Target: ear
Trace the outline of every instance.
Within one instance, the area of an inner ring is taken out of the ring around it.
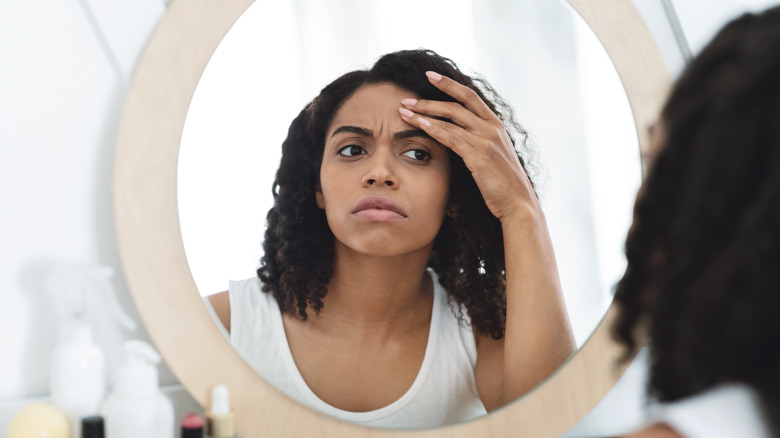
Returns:
[[[448,216],[453,218],[457,217],[461,215],[460,205],[456,204],[451,204],[447,210],[447,214]]]

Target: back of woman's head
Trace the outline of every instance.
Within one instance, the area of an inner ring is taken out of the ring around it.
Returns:
[[[627,271],[616,290],[615,299],[622,310],[614,334],[630,348],[636,347],[632,332],[646,320],[649,324],[651,364],[649,387],[651,395],[665,402],[692,395],[724,382],[745,382],[759,390],[772,411],[780,414],[780,342],[776,338],[780,331],[780,7],[755,15],[745,15],[726,25],[681,74],[664,108],[660,122],[665,138],[636,203],[634,222],[626,243]]]
[[[326,133],[336,113],[343,103],[362,86],[379,83],[394,84],[424,99],[455,102],[453,98],[434,87],[427,79],[425,71],[434,71],[449,77],[475,91],[504,123],[513,139],[525,146],[526,134],[514,120],[511,109],[484,79],[463,73],[454,62],[431,51],[422,49],[395,52],[381,57],[371,69],[347,73],[326,86],[292,123],[282,147],[282,158],[274,185],[274,206],[268,213],[263,258],[258,273],[264,284],[264,291],[273,294],[283,311],[307,317],[307,309],[321,311],[333,265],[333,236],[328,227],[324,212],[317,206],[315,199]],[[457,303],[464,304],[474,325],[481,332],[498,338],[503,335],[505,313],[503,240],[500,223],[489,211],[472,177],[460,157],[450,151],[451,178],[449,202],[455,213],[446,218],[436,239],[429,265],[438,273],[440,282]]]

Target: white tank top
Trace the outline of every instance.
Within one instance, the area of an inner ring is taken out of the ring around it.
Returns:
[[[321,400],[307,385],[296,367],[286,337],[281,313],[273,295],[261,291],[261,281],[257,278],[230,282],[229,289],[231,319],[230,340],[238,351],[259,374],[278,389],[303,405],[340,419],[361,425],[394,429],[416,429],[436,427],[470,420],[487,414],[477,392],[474,373],[476,358],[476,345],[470,322],[461,323],[449,307],[448,297],[434,273],[429,271],[434,283],[434,301],[426,351],[417,377],[406,393],[393,403],[376,410],[364,412],[351,412],[334,407]]]
[[[674,402],[661,404],[654,407],[654,411],[651,416],[653,423],[665,423],[682,435],[687,438],[732,438],[736,437],[765,438],[771,438],[770,432],[761,410],[761,402],[758,394],[746,385],[733,383],[721,385],[703,393]]]

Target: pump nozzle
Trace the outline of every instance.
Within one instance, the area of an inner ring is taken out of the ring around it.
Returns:
[[[129,340],[124,343],[125,354],[126,352],[128,366],[147,365],[153,365],[155,366],[160,363],[161,357],[153,347],[146,342],[138,340]]]
[[[141,396],[154,395],[158,390],[158,380],[157,365],[161,360],[160,356],[151,345],[143,341],[137,340],[128,340],[124,344],[126,362],[124,366],[119,369],[117,373],[115,393],[124,395]]]

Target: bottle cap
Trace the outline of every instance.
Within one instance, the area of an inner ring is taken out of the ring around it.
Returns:
[[[230,412],[229,392],[228,388],[224,385],[216,385],[212,391],[212,401],[211,410],[212,414],[220,415],[221,414],[226,414]]]
[[[207,411],[207,436],[214,438],[232,438],[235,434],[235,428],[234,424],[235,414],[231,412],[227,414],[214,415]]]
[[[99,416],[91,416],[82,418],[82,429],[81,438],[105,438],[104,426],[104,422],[103,417]]]

